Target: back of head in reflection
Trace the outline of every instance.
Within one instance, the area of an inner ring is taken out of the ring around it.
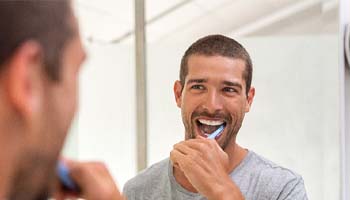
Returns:
[[[56,169],[57,161],[77,106],[78,78],[80,67],[85,57],[80,38],[77,21],[73,13],[70,0],[54,0],[50,1],[30,0],[21,1],[0,1],[0,138],[0,199],[22,200],[41,199],[47,199],[54,192],[62,199],[69,195],[59,187]],[[65,160],[72,178],[81,190],[75,197],[83,197],[89,199],[121,199],[120,193],[107,169],[102,163],[92,162],[81,162]]]

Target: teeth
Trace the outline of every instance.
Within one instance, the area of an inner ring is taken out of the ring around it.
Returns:
[[[199,119],[199,122],[206,125],[214,126],[218,126],[223,124],[224,122],[225,121],[209,120]]]

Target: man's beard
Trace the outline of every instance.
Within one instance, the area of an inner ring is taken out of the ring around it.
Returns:
[[[196,126],[195,122],[196,123],[194,119],[195,119],[201,116],[204,117],[220,119],[224,119],[226,123],[226,125],[225,129],[227,129],[227,134],[226,132],[225,140],[220,144],[219,142],[220,147],[224,150],[229,144],[236,136],[242,124],[244,114],[240,116],[233,119],[231,115],[223,112],[217,112],[212,114],[204,110],[205,111],[194,111],[191,115],[190,121],[186,120],[183,115],[183,122],[185,127],[186,135],[186,140],[196,138],[195,128]]]
[[[50,194],[51,184],[54,178],[55,162],[47,159],[45,157],[42,153],[37,152],[35,153],[26,153],[25,157],[19,162],[21,165],[16,172],[14,176],[12,187],[8,199],[13,200],[47,200]]]

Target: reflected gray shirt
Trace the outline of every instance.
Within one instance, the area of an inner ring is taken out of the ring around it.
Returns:
[[[247,155],[239,165],[234,170],[230,175],[235,184],[239,187],[246,200],[307,200],[306,190],[305,189],[303,180],[301,176],[288,169],[281,167],[249,150]],[[173,175],[173,169],[169,159],[169,158],[153,165],[136,176],[127,182],[124,187],[124,194],[128,200],[205,200],[206,198],[197,193],[189,192],[176,182],[175,178]]]

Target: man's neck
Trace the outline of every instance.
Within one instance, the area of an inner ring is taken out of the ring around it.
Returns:
[[[20,156],[23,150],[19,147],[23,144],[23,131],[19,130],[21,126],[17,124],[18,120],[11,118],[9,114],[9,110],[3,109],[5,107],[0,107],[0,111],[2,111],[0,118],[0,144],[1,148],[0,155],[0,199],[8,199],[7,195],[11,192],[13,184],[14,177],[16,172],[20,166],[19,161]]]
[[[18,165],[16,158],[18,158],[18,149],[14,148],[14,145],[10,144],[12,143],[7,140],[3,140],[4,139],[0,138],[0,144],[1,148],[0,155],[0,199],[6,199],[11,189],[14,174],[17,169],[16,168]]]
[[[229,173],[231,173],[243,160],[247,154],[249,150],[244,149],[234,142],[233,142],[225,148],[225,152],[228,154],[229,158]],[[175,167],[173,167],[173,174],[175,178],[175,179],[182,187],[191,192],[197,192],[197,191],[188,180],[184,174],[181,170]]]
[[[9,105],[6,99],[3,95],[3,88],[0,88],[0,145],[1,149],[0,154],[0,199],[8,199],[8,196],[11,191],[14,184],[14,177],[20,167],[21,167],[19,163],[21,159],[22,152],[25,152],[23,148],[25,143],[23,138],[27,134],[24,134],[22,123],[13,107]]]

